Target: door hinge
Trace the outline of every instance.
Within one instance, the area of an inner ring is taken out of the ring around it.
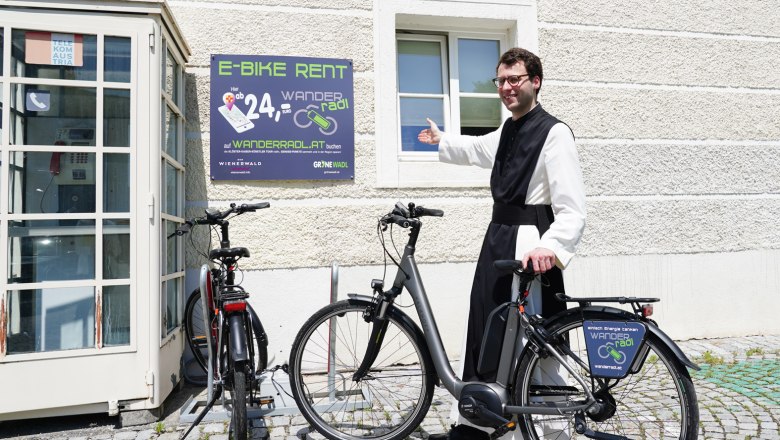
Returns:
[[[149,35],[149,46],[152,51],[154,51],[155,47],[156,37],[156,33],[154,29],[153,29],[151,33]]]
[[[145,380],[146,384],[147,385],[151,386],[154,385],[154,372],[150,370],[146,372]]]

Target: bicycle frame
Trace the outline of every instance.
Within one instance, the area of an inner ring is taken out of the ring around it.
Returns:
[[[525,329],[531,334],[536,334],[536,330],[525,313],[521,313],[516,306],[510,308],[495,382],[466,382],[457,377],[450,364],[414,257],[416,241],[422,224],[410,227],[409,240],[398,263],[399,267],[391,289],[382,295],[376,317],[380,320],[375,323],[374,333],[380,332],[384,316],[396,296],[406,289],[412,297],[422,328],[425,340],[438,376],[444,386],[458,401],[467,385],[488,386],[499,396],[506,414],[531,414],[548,415],[571,414],[587,410],[594,405],[598,404],[583,376],[565,361],[559,350],[541,338],[527,344],[535,344],[544,349],[560,363],[582,387],[585,393],[585,400],[564,405],[545,407],[508,405],[510,398],[508,389],[522,352],[518,352],[518,340]],[[371,362],[381,343],[381,339],[368,345],[364,363],[356,376],[366,371],[370,365],[364,364]],[[697,368],[693,363],[688,360],[675,344],[668,344],[684,364]],[[672,342],[661,330],[652,325],[645,324],[649,331],[657,335],[665,342]],[[619,313],[626,313],[627,319],[640,321],[637,317],[619,309],[613,309]]]
[[[410,244],[406,245],[400,261],[400,267],[396,275],[392,289],[399,293],[405,287],[412,297],[432,359],[438,375],[443,385],[456,399],[460,399],[463,388],[470,384],[488,385],[497,393],[505,404],[509,401],[507,386],[511,381],[511,376],[520,353],[515,353],[521,321],[521,316],[516,309],[508,317],[496,383],[466,382],[457,377],[449,362],[433,313],[424,288],[414,256],[414,240],[410,239]],[[545,347],[581,384],[588,394],[588,400],[585,404],[567,407],[566,412],[582,411],[592,405],[595,400],[583,379],[576,370],[571,369],[553,347],[545,343]],[[506,406],[507,412],[520,414],[525,413],[541,413],[546,410],[538,407],[528,407]],[[561,408],[549,408],[549,414],[560,414]],[[379,309],[378,315],[381,319],[387,307]],[[414,229],[409,233],[416,235],[420,229]],[[526,317],[525,322],[527,326],[531,326]],[[385,300],[381,303],[389,305]]]

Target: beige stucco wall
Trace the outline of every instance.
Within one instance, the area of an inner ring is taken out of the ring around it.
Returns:
[[[662,326],[679,338],[780,332],[780,324],[766,318],[779,307],[780,269],[766,264],[780,256],[780,91],[780,15],[758,0],[737,3],[721,0],[686,2],[592,0],[583,2],[536,1],[539,52],[546,72],[541,99],[546,109],[570,125],[577,137],[588,198],[588,225],[576,259],[566,274],[571,294],[617,293],[662,296]],[[445,218],[427,220],[417,259],[428,264],[429,284],[449,290],[446,294],[429,287],[429,293],[442,303],[436,314],[461,317],[491,204],[488,188],[380,188],[377,184],[377,149],[396,147],[376,137],[376,77],[386,66],[376,65],[375,36],[378,1],[228,0],[222,1],[170,1],[171,8],[193,51],[187,71],[187,203],[190,216],[209,206],[222,206],[232,201],[271,201],[271,209],[235,219],[232,239],[254,251],[242,268],[259,271],[253,277],[273,279],[279,301],[304,302],[328,290],[327,267],[333,259],[363,276],[354,285],[368,287],[367,272],[381,277],[382,252],[375,234],[375,219],[399,199],[445,210]],[[209,55],[216,53],[352,58],[355,72],[355,181],[210,182],[209,177]],[[690,315],[712,316],[736,302],[757,319],[733,319],[729,325],[701,318],[696,326],[684,325]],[[448,350],[457,353],[463,320],[458,318],[446,329]],[[455,10],[481,1],[423,1]],[[305,292],[290,287],[311,270],[323,277],[313,277]],[[732,288],[748,279],[746,290],[735,300]],[[279,326],[298,331],[289,319]],[[446,275],[436,274],[437,263]],[[190,256],[190,268],[199,263]],[[265,299],[253,299],[260,308]],[[673,300],[684,293],[686,301]]]

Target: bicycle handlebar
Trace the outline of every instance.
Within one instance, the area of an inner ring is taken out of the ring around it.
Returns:
[[[235,203],[231,203],[229,209],[222,211],[214,209],[205,209],[206,216],[196,217],[188,220],[167,237],[169,239],[175,236],[181,236],[189,232],[196,225],[221,225],[226,217],[232,214],[240,215],[246,212],[254,212],[259,209],[269,208],[270,202],[259,202],[261,203],[235,205]]]
[[[441,210],[437,209],[430,209],[415,205],[414,203],[409,203],[408,206],[404,206],[402,202],[397,202],[393,210],[389,213],[382,217],[379,221],[384,227],[388,224],[395,224],[403,228],[415,227],[420,225],[418,218],[426,216],[442,217],[445,213]]]

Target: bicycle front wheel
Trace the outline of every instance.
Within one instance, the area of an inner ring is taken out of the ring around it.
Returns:
[[[295,400],[306,419],[321,434],[332,440],[369,439],[387,440],[404,438],[421,423],[431,404],[435,374],[429,352],[420,331],[399,313],[392,309],[386,314],[389,321],[381,348],[369,371],[363,378],[356,380],[352,378],[364,358],[372,328],[370,302],[359,300],[345,300],[325,307],[310,318],[299,332],[293,345],[290,360],[290,381]]]
[[[232,399],[231,424],[232,438],[235,440],[246,440],[248,435],[247,416],[247,383],[245,369],[243,364],[234,365],[232,391],[231,389]]]
[[[598,379],[591,376],[583,331],[583,320],[617,320],[614,313],[592,310],[561,318],[547,325],[547,330],[570,352],[563,356],[564,360],[584,378],[594,396],[603,404],[599,412],[562,415],[521,415],[518,422],[526,439],[583,439],[587,437],[575,433],[575,422],[578,417],[592,431],[636,439],[665,439],[696,440],[698,430],[698,410],[695,391],[687,369],[676,357],[668,346],[651,333],[647,333],[645,342],[647,353],[639,370],[619,380]],[[515,381],[514,401],[520,405],[559,406],[587,400],[583,388],[552,355],[544,358],[532,350],[526,350],[520,361]]]

